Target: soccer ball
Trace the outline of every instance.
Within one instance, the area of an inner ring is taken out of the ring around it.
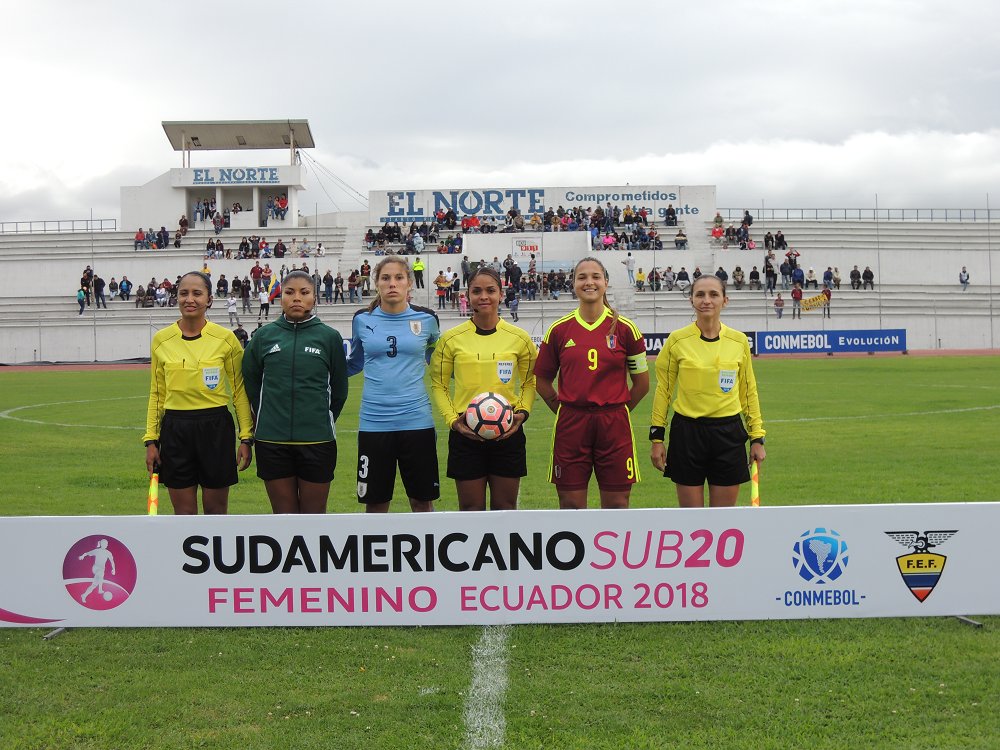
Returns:
[[[102,595],[105,601],[110,601],[113,597],[112,592],[108,591],[104,591]]]
[[[489,392],[485,392],[474,397],[466,410],[466,422],[470,429],[483,439],[491,440],[506,434],[511,428],[513,424],[513,409],[509,402],[500,394]]]

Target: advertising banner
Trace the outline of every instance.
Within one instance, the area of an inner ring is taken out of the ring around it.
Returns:
[[[814,353],[881,352],[906,351],[906,329],[885,329],[883,330],[848,330],[781,332],[758,332],[756,354]]]
[[[990,568],[995,529],[1000,527],[999,503],[955,503],[853,506],[813,506],[689,510],[663,509],[620,511],[512,511],[479,513],[295,516],[24,517],[0,519],[0,563],[7,572],[0,587],[0,624],[7,626],[99,627],[420,625],[880,617],[1000,613],[1000,587],[985,584],[981,572]]]
[[[704,221],[710,221],[716,209],[715,186],[646,185],[642,186],[471,188],[451,188],[424,190],[393,190],[369,191],[369,223],[373,225],[395,222],[432,221],[438,210],[453,210],[459,219],[465,215],[502,219],[511,208],[529,218],[533,214],[543,214],[548,208],[597,207],[634,205],[637,209],[644,208],[650,213],[650,220],[663,225],[669,205],[675,209],[679,223],[687,217],[697,217]]]

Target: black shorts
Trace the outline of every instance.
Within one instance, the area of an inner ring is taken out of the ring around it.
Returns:
[[[664,475],[680,485],[701,486],[707,481],[710,485],[729,486],[741,484],[750,480],[746,443],[749,437],[740,416],[694,419],[675,413],[671,422]]]
[[[491,475],[512,478],[519,478],[527,475],[526,456],[526,442],[523,429],[519,429],[507,439],[480,441],[465,437],[453,430],[449,432],[449,453],[447,467],[447,477],[458,480],[467,480],[480,479]]]
[[[210,409],[187,410],[166,410],[161,427],[160,442],[160,481],[165,487],[178,489],[196,486],[212,489],[218,489],[237,484],[238,480],[236,453],[236,434],[231,414],[227,407],[215,407]]]
[[[257,441],[256,446],[256,458],[257,476],[266,481],[294,477],[317,484],[328,483],[333,480],[337,457],[337,444],[335,440],[327,442],[303,444],[292,444]]]
[[[437,500],[440,496],[439,473],[436,446],[436,434],[433,427],[419,430],[391,431],[360,431],[358,436],[357,495],[359,503],[378,504],[391,501],[395,484],[397,463],[408,498],[424,502]]]

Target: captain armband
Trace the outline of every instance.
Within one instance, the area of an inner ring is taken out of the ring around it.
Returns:
[[[643,373],[648,371],[647,357],[645,352],[641,352],[641,353],[633,355],[627,357],[628,368],[629,374],[636,374]]]
[[[663,426],[651,426],[649,430],[649,440],[653,442],[664,442],[666,434],[666,428]]]

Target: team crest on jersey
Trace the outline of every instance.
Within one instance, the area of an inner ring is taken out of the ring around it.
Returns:
[[[416,320],[409,321],[409,326],[411,333],[415,335],[419,335],[422,331],[422,321]]]
[[[506,384],[512,380],[513,377],[514,361],[497,361],[497,374],[500,381]]]
[[[735,385],[737,370],[719,370],[719,384],[723,393],[729,393]]]
[[[206,388],[210,390],[215,390],[219,385],[221,381],[221,373],[219,367],[211,367],[207,368],[203,368],[203,382]]]
[[[357,494],[358,498],[364,498],[367,492],[367,482],[359,481],[357,484]]]
[[[614,334],[610,334],[606,337],[607,341],[608,348],[612,350],[615,349],[617,341],[617,336]]]

